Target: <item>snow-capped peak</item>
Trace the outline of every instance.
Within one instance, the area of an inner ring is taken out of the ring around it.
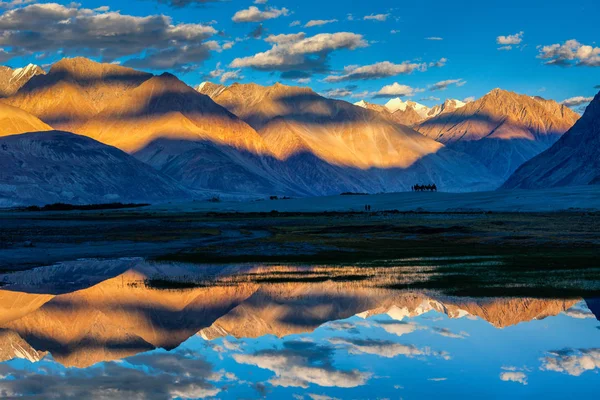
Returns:
[[[405,111],[407,106],[407,103],[403,101],[399,97],[391,99],[385,104],[385,106],[389,111],[393,113],[398,110]]]
[[[418,114],[423,118],[425,118],[430,109],[424,105],[410,100],[406,101],[406,102],[399,98],[393,98],[387,102],[385,106],[389,111],[393,113],[399,110],[404,111],[409,107],[413,109]]]
[[[451,112],[463,107],[467,104],[462,101],[455,99],[447,99],[443,104],[439,104],[430,109],[428,113],[428,117],[434,117],[441,114]]]
[[[36,72],[41,69],[38,65],[30,64],[25,67],[21,68],[18,68],[14,70],[11,77],[10,82],[17,81],[18,81],[25,77],[30,77],[36,74]]]
[[[361,100],[353,104],[355,105],[363,108],[367,108],[367,103],[363,100]]]

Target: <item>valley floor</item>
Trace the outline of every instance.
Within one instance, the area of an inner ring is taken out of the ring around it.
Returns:
[[[46,212],[0,211],[0,269],[6,271],[29,268],[82,258],[143,257],[153,259],[200,263],[258,262],[342,263],[346,264],[414,257],[511,256],[515,267],[560,269],[569,268],[594,270],[600,255],[600,211],[600,194],[596,186],[571,191],[501,192],[468,194],[412,193],[251,202],[247,203],[196,203],[163,205],[124,210]],[[372,205],[372,213],[360,212],[365,203]],[[533,209],[536,202],[541,212],[515,212]]]

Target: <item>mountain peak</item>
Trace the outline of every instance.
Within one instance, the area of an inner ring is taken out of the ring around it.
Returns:
[[[151,74],[116,64],[104,63],[99,62],[83,57],[76,57],[74,58],[64,58],[51,66],[49,75],[56,75],[64,77],[69,77],[76,80],[97,79],[109,77],[126,76],[150,76]]]
[[[30,64],[24,67],[13,69],[4,66],[0,67],[0,97],[7,97],[17,92],[17,91],[34,77],[38,75],[45,75],[45,71],[40,67],[34,64]]]

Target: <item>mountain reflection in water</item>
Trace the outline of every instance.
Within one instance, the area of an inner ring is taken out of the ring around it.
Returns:
[[[596,398],[600,381],[600,358],[599,301],[595,299],[485,298],[452,297],[433,292],[390,289],[397,280],[414,279],[430,270],[404,268],[402,275],[389,266],[385,269],[344,267],[344,272],[325,266],[302,267],[233,265],[200,267],[177,264],[149,263],[136,258],[110,261],[84,260],[0,276],[0,387],[1,397],[190,399],[201,398],[358,398],[503,397],[565,397]]]

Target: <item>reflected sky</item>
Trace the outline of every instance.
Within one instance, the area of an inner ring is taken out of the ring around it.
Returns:
[[[43,269],[44,273],[22,272],[0,277],[5,284],[0,291],[0,397],[130,399],[263,398],[290,399],[515,397],[520,398],[596,398],[600,382],[600,328],[597,299],[459,298],[429,292],[386,289],[367,281],[270,282],[274,272],[270,267],[236,266],[202,269],[181,265],[153,264],[134,259],[106,261],[87,260]],[[148,278],[158,273],[184,280],[195,274],[220,278],[219,285],[182,288],[158,288],[148,285]],[[261,279],[247,280],[250,271]]]

